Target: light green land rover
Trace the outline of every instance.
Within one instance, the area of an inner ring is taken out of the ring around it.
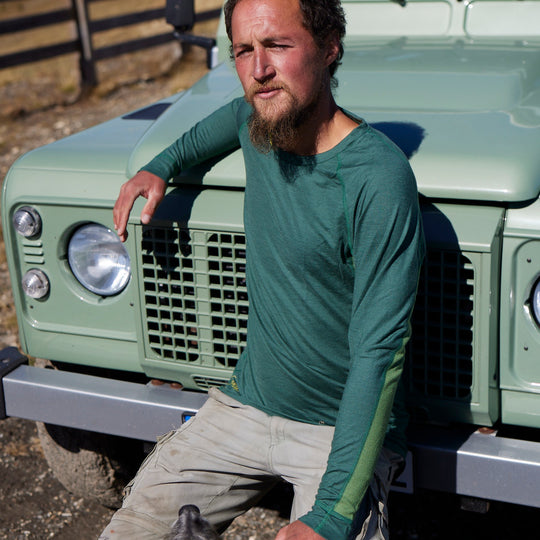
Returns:
[[[540,56],[540,0],[411,0],[400,3],[387,0],[343,0],[348,20],[345,57],[338,73],[337,101],[364,118],[395,141],[408,156],[418,180],[428,249],[415,310],[406,376],[411,414],[409,466],[400,481],[404,489],[428,488],[453,492],[464,496],[540,506]],[[188,91],[34,151],[15,162],[4,182],[2,205],[3,226],[23,351],[51,369],[27,365],[24,356],[11,348],[2,352],[0,414],[37,420],[50,464],[69,489],[92,493],[89,480],[69,473],[69,459],[93,459],[98,452],[110,471],[85,465],[88,474],[102,475],[94,490],[104,501],[117,480],[110,472],[134,451],[132,441],[125,452],[113,436],[150,441],[198,411],[208,388],[225,384],[245,344],[248,303],[244,279],[245,250],[242,220],[244,169],[239,151],[171,179],[166,197],[150,226],[142,226],[138,218],[143,202],[138,202],[129,221],[129,239],[124,246],[112,230],[112,208],[121,184],[173,140],[218,107],[241,94],[241,87],[228,58],[228,45],[222,20],[217,38],[219,57],[214,68]],[[85,451],[70,454],[61,448],[72,445]],[[190,2],[176,2],[189,11]]]

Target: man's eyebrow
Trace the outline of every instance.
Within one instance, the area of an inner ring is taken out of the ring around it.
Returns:
[[[281,43],[292,44],[294,41],[294,39],[286,36],[270,36],[265,38],[260,42],[264,45],[270,45],[276,43]],[[253,46],[251,41],[249,42],[237,42],[232,45],[233,49],[249,48]]]
[[[262,40],[263,45],[264,44],[281,43],[287,43],[289,44],[294,42],[293,38],[285,36],[270,36]]]

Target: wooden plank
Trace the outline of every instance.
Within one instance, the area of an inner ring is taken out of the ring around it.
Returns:
[[[0,34],[14,33],[19,31],[32,30],[38,27],[51,25],[73,20],[74,16],[72,9],[62,9],[60,10],[52,11],[44,14],[34,15],[0,21]]]
[[[93,33],[130,25],[137,24],[158,19],[164,19],[165,12],[163,7],[160,9],[148,10],[109,18],[92,21],[89,24],[90,31]]]
[[[176,41],[176,39],[172,32],[171,32],[134,40],[124,42],[94,50],[94,56],[95,60],[100,60],[143,49],[150,47],[164,44],[172,41]]]
[[[0,69],[17,66],[50,58],[61,55],[79,51],[78,42],[75,40],[71,41],[34,49],[30,49],[16,53],[0,56]]]

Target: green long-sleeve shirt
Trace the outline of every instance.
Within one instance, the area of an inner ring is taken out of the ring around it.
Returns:
[[[166,180],[203,160],[242,146],[246,168],[244,221],[247,243],[247,286],[250,303],[247,346],[224,393],[271,414],[313,424],[336,425],[332,449],[313,509],[300,519],[328,540],[346,539],[356,511],[366,491],[382,444],[404,455],[406,415],[401,400],[393,401],[401,373],[423,251],[423,240],[415,179],[406,158],[388,139],[363,122],[333,149],[314,156],[298,156],[278,150],[264,155],[250,144],[246,122],[251,110],[243,99],[237,99],[194,127],[144,168]]]

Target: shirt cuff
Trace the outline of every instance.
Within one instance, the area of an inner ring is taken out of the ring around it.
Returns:
[[[327,540],[347,540],[352,528],[352,524],[351,520],[347,519],[340,515],[327,511],[316,503],[310,512],[298,519],[313,529],[318,534]]]

